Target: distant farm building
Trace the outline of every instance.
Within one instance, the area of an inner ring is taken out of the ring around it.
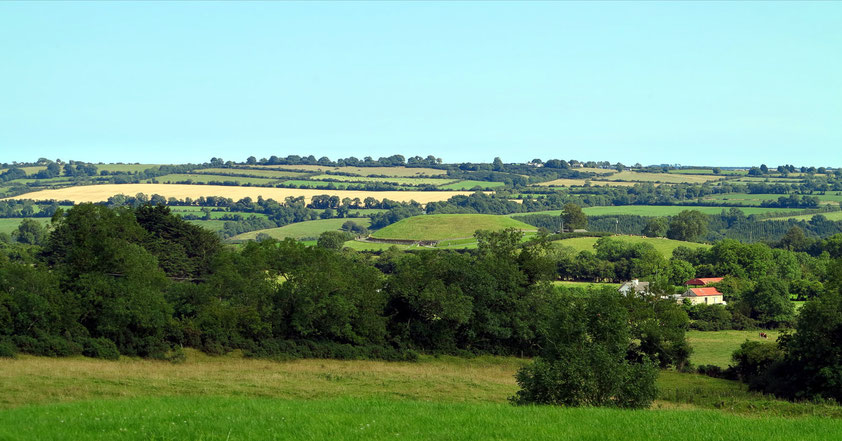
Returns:
[[[705,287],[701,288],[690,288],[683,294],[677,298],[679,302],[682,302],[687,299],[691,304],[705,304],[709,305],[718,304],[725,304],[723,293],[719,292],[716,287]]]
[[[686,281],[684,285],[691,286],[705,286],[723,281],[723,277],[715,277],[713,278],[696,278]]]
[[[645,294],[649,293],[650,289],[650,282],[641,282],[637,279],[627,282],[623,283],[618,290],[621,294],[628,295],[633,293],[636,294]]]

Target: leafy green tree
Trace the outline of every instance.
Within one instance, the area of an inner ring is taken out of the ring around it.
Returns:
[[[794,315],[794,308],[789,298],[788,288],[785,283],[773,277],[767,277],[760,280],[753,289],[744,293],[736,308],[746,315],[766,326],[775,327],[792,322]]]
[[[386,315],[390,317],[390,334],[394,337],[399,338],[402,344],[417,349],[452,352],[460,348],[460,337],[473,314],[473,299],[462,290],[462,283],[472,269],[469,255],[428,251],[400,256],[388,282],[389,301],[386,310]]]
[[[318,247],[334,250],[341,250],[345,242],[353,239],[353,235],[344,231],[324,231],[319,237],[317,244]]]
[[[709,221],[708,217],[700,212],[695,210],[684,210],[670,220],[669,227],[667,233],[667,237],[675,240],[692,241],[706,233]]]
[[[662,217],[653,217],[648,219],[645,227],[642,232],[643,236],[654,237],[662,237],[666,236],[668,228],[668,224],[666,219]]]
[[[565,228],[572,230],[585,228],[587,225],[587,217],[584,213],[579,205],[572,203],[568,203],[564,205],[561,216],[563,220]]]
[[[518,405],[543,404],[567,406],[600,406],[630,408],[645,408],[650,406],[656,395],[655,381],[658,370],[648,360],[638,363],[627,360],[626,355],[631,336],[628,324],[628,312],[621,303],[621,296],[613,290],[605,290],[587,298],[562,297],[554,307],[555,316],[547,336],[547,344],[539,357],[534,362],[518,371],[516,377],[520,390],[509,400]]]
[[[826,293],[816,300],[807,302],[799,312],[795,328],[796,332],[788,337],[781,340],[780,346],[784,353],[784,361],[780,367],[771,369],[769,373],[771,380],[767,382],[767,388],[779,395],[797,399],[826,398],[842,401],[842,347],[839,343],[839,339],[842,334],[842,295],[835,291]]]
[[[25,218],[21,222],[17,229],[12,234],[12,238],[16,241],[24,244],[35,245],[43,245],[47,236],[47,229],[39,222],[33,219]]]

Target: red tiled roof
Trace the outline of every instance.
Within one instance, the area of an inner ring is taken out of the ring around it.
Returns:
[[[724,295],[714,287],[710,287],[708,288],[694,288],[688,289],[692,294],[696,296],[709,296]]]
[[[698,278],[692,279],[686,282],[685,281],[685,285],[700,285],[702,286],[720,282],[724,279],[721,277],[716,277],[714,278]]]

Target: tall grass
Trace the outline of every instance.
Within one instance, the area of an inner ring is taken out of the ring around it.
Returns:
[[[505,404],[468,404],[376,399],[286,400],[237,397],[178,397],[84,402],[27,407],[0,412],[0,439],[75,440],[247,440],[264,439],[361,440],[407,439],[418,440],[646,440],[759,440],[832,440],[842,438],[842,421],[830,419],[745,418],[719,412],[674,410],[657,412],[586,408],[516,407]]]

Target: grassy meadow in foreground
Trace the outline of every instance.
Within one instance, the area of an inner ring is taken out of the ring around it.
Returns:
[[[505,404],[445,403],[377,399],[289,400],[237,397],[179,397],[85,402],[20,408],[0,413],[0,439],[78,440],[99,439],[141,440],[154,439],[249,440],[258,439],[379,440],[386,439],[463,440],[507,439],[552,440],[723,440],[826,440],[842,438],[842,420],[811,417],[795,419],[777,418],[746,418],[714,411],[691,411],[675,410],[656,412],[590,408],[516,407]]]

